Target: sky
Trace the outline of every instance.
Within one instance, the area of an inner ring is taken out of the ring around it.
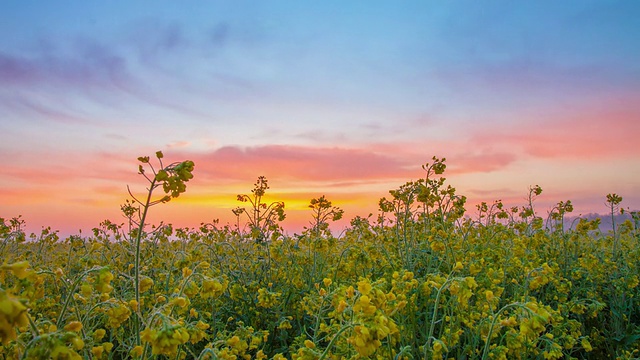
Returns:
[[[165,162],[189,160],[195,161],[194,177],[181,197],[151,209],[150,222],[192,228],[219,218],[221,224],[233,223],[237,194],[249,194],[258,175],[269,179],[268,201],[284,201],[288,217],[282,224],[289,233],[299,232],[311,218],[308,201],[323,195],[345,211],[345,219],[335,226],[345,228],[353,217],[376,213],[378,200],[404,183],[424,177],[422,166],[434,156],[447,158],[446,181],[468,198],[467,212],[474,217],[476,203],[500,200],[510,205],[525,205],[529,187],[538,184],[544,189],[535,206],[543,217],[559,201],[572,200],[575,214],[606,213],[606,195],[613,192],[623,197],[622,208],[640,209],[640,1],[179,1],[56,1],[10,0],[0,3],[0,216],[6,219],[21,215],[28,231],[37,232],[48,226],[62,234],[87,234],[104,219],[124,223],[119,207],[128,199],[127,186],[140,195],[148,184],[138,173],[137,157],[164,151]]]

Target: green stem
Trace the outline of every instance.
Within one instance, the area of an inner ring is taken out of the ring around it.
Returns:
[[[394,358],[394,360],[398,360],[403,358],[402,357],[403,355],[407,355],[411,358],[413,359],[413,356],[410,351],[411,351],[411,346],[409,345],[406,346],[400,349],[400,351]]]
[[[442,291],[450,285],[452,281],[458,278],[451,278],[446,280],[444,284],[439,288],[435,301],[434,308],[432,315],[429,333],[428,335],[427,342],[424,349],[424,356],[426,360],[433,336],[433,332],[434,333],[437,314],[439,301],[441,296]]]
[[[91,272],[101,270],[107,267],[96,267],[98,268],[93,268],[86,271],[81,274],[75,281],[69,291],[65,300],[65,302],[57,320],[56,325],[59,329],[61,327],[64,316],[75,291],[79,284],[82,279]]]
[[[512,307],[520,307],[526,309],[530,311],[530,309],[526,308],[522,302],[508,304],[502,307],[494,316],[491,323],[483,351],[483,354],[481,358],[483,360],[487,358],[489,347],[491,340],[492,333],[496,322],[500,314],[506,310]]]
[[[27,317],[29,321],[30,328],[34,338],[35,338],[39,336],[39,331],[32,317],[27,313]]]
[[[347,324],[340,329],[332,339],[325,350],[321,355],[318,360],[323,360],[328,354],[333,345],[336,340],[343,332],[352,327],[356,325],[354,324]]]
[[[212,358],[216,360],[218,359],[218,358],[213,350],[214,349],[206,348],[200,353],[196,360],[204,359],[204,356],[207,354],[211,354]]]
[[[140,221],[138,231],[136,238],[136,244],[135,263],[134,267],[135,271],[134,283],[135,289],[136,311],[137,315],[141,315],[140,298],[139,284],[140,282],[140,246],[144,227],[150,204],[153,191],[156,186],[156,179],[154,177],[149,188],[146,201],[143,208],[143,212]],[[134,317],[134,331],[136,335],[136,345],[141,345],[140,330],[140,322],[138,316]]]

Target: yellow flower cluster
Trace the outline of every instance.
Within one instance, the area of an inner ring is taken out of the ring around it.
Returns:
[[[228,286],[228,281],[221,282],[216,279],[205,279],[202,283],[202,288],[200,292],[203,299],[216,298],[222,295],[226,290]]]
[[[5,290],[0,289],[0,341],[3,345],[7,345],[10,342],[16,339],[16,328],[28,326],[27,307],[16,298],[7,293]]]
[[[217,358],[221,359],[230,360],[235,360],[239,358],[248,360],[251,358],[250,355],[246,354],[246,350],[250,347],[247,342],[236,335],[234,335],[225,342],[226,346],[217,353]]]
[[[179,325],[166,325],[159,329],[147,328],[140,333],[142,341],[151,345],[153,355],[164,355],[175,356],[178,350],[178,346],[186,343],[190,338],[189,332],[183,327]]]
[[[206,332],[210,327],[210,325],[205,323],[201,321],[198,321],[194,326],[188,329],[188,332],[190,337],[189,341],[193,344],[195,344],[208,337],[208,335]]]
[[[106,342],[102,344],[101,345],[92,347],[91,352],[94,357],[98,359],[100,359],[105,355],[110,353],[113,348],[114,344],[110,342]]]
[[[140,285],[139,283],[140,288],[140,292],[143,293],[149,290],[154,285],[154,281],[151,278],[147,277],[143,277],[140,281]]]
[[[111,292],[113,289],[110,282],[114,280],[114,275],[109,271],[105,269],[105,270],[100,271],[95,282],[95,287],[98,292],[107,294]]]
[[[279,298],[282,293],[269,291],[270,290],[261,287],[258,291],[258,302],[256,306],[264,308],[270,308],[275,306],[279,302]]]
[[[397,299],[393,293],[386,294],[378,287],[374,288],[369,279],[363,278],[357,283],[357,287],[359,296],[353,306],[353,320],[355,324],[352,335],[347,339],[348,343],[352,345],[360,356],[364,357],[368,357],[375,353],[382,344],[382,340],[393,340],[393,336],[397,334],[399,330],[394,320],[389,317],[387,313],[394,310],[388,304]],[[346,293],[347,297],[351,297],[351,288],[347,288]],[[385,285],[381,283],[380,286]]]
[[[123,303],[118,303],[117,305],[113,305],[106,311],[106,315],[108,319],[107,324],[109,327],[114,329],[117,328],[126,321],[128,320],[131,314],[131,311],[128,305]]]
[[[477,219],[462,217],[463,199],[436,177],[425,177],[391,193],[392,199],[382,201],[379,217],[353,218],[350,227],[337,238],[327,231],[308,231],[296,236],[279,236],[260,242],[249,240],[250,227],[210,223],[198,229],[176,229],[166,224],[140,233],[110,222],[101,223],[92,237],[73,237],[61,241],[49,230],[25,243],[22,236],[7,236],[0,218],[0,247],[8,262],[0,266],[0,358],[12,359],[151,358],[344,360],[349,359],[506,359],[637,358],[640,298],[640,219],[617,226],[614,232],[599,232],[597,221],[579,220],[575,227],[561,226],[556,215],[545,222],[533,208],[532,198],[525,207],[508,208],[500,203],[480,206]],[[139,250],[131,239],[141,238]],[[540,190],[535,186],[529,196],[534,197]]]
[[[1,270],[10,271],[19,279],[24,279],[32,273],[33,272],[29,270],[29,263],[26,261],[22,261],[7,265],[2,265],[0,268]]]

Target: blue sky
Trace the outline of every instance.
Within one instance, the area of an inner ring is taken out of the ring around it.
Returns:
[[[640,3],[633,1],[513,1],[323,2],[218,2],[118,1],[97,3],[73,1],[8,1],[0,5],[0,83],[0,150],[7,166],[0,182],[4,218],[22,214],[30,224],[70,229],[94,226],[105,217],[117,218],[117,205],[125,200],[124,184],[137,184],[135,157],[163,149],[168,157],[196,159],[196,180],[183,200],[162,214],[188,225],[197,224],[210,214],[225,219],[238,191],[248,191],[257,175],[268,175],[275,195],[290,199],[293,219],[303,219],[304,202],[323,193],[347,209],[346,218],[372,211],[386,191],[421,176],[420,166],[434,155],[448,157],[451,182],[473,201],[491,201],[500,198],[520,204],[529,186],[540,182],[548,195],[541,210],[558,201],[572,199],[580,212],[601,211],[606,193],[619,192],[628,207],[640,207],[639,153],[640,27]]]

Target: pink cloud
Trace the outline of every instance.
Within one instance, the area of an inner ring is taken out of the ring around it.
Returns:
[[[262,175],[272,178],[294,179],[308,181],[345,181],[352,180],[385,179],[409,176],[412,172],[410,166],[419,166],[409,162],[404,158],[390,154],[379,153],[368,150],[339,148],[320,148],[280,145],[268,145],[264,146],[248,147],[227,146],[208,153],[182,155],[195,161],[197,171],[216,178],[244,180]]]
[[[107,154],[94,154],[90,153],[80,154],[69,152],[50,150],[49,156],[45,157],[23,152],[18,155],[9,157],[9,162],[3,166],[3,174],[7,179],[20,181],[21,185],[38,185],[51,186],[61,184],[69,184],[84,181],[91,179],[123,181],[131,179],[131,174],[135,174],[137,165],[135,156],[128,160],[125,157]],[[131,173],[125,170],[126,163],[130,165]]]
[[[186,148],[192,145],[190,141],[176,141],[168,144],[167,145],[168,148],[171,149]]]
[[[640,106],[630,95],[619,98],[604,98],[600,104],[585,104],[580,108],[559,109],[547,115],[536,118],[526,116],[530,121],[513,125],[503,125],[497,128],[483,129],[471,136],[470,142],[479,146],[490,144],[495,148],[505,150],[510,148],[512,153],[521,153],[540,158],[579,159],[637,156],[640,151],[640,142],[636,139],[640,133]]]
[[[421,166],[428,163],[432,163],[432,157],[446,158],[447,168],[445,174],[461,174],[483,172],[493,172],[507,167],[518,160],[518,155],[498,147],[492,146],[491,142],[482,144],[461,137],[450,140],[440,140],[424,142],[404,142],[376,144],[369,144],[367,148],[374,148],[379,151],[404,159],[405,163],[410,164],[412,169],[419,169],[408,174],[411,177],[422,174]]]
[[[482,152],[456,153],[446,162],[452,165],[452,167],[447,169],[449,174],[458,174],[480,172],[493,172],[507,167],[518,159],[514,153],[487,151]]]

